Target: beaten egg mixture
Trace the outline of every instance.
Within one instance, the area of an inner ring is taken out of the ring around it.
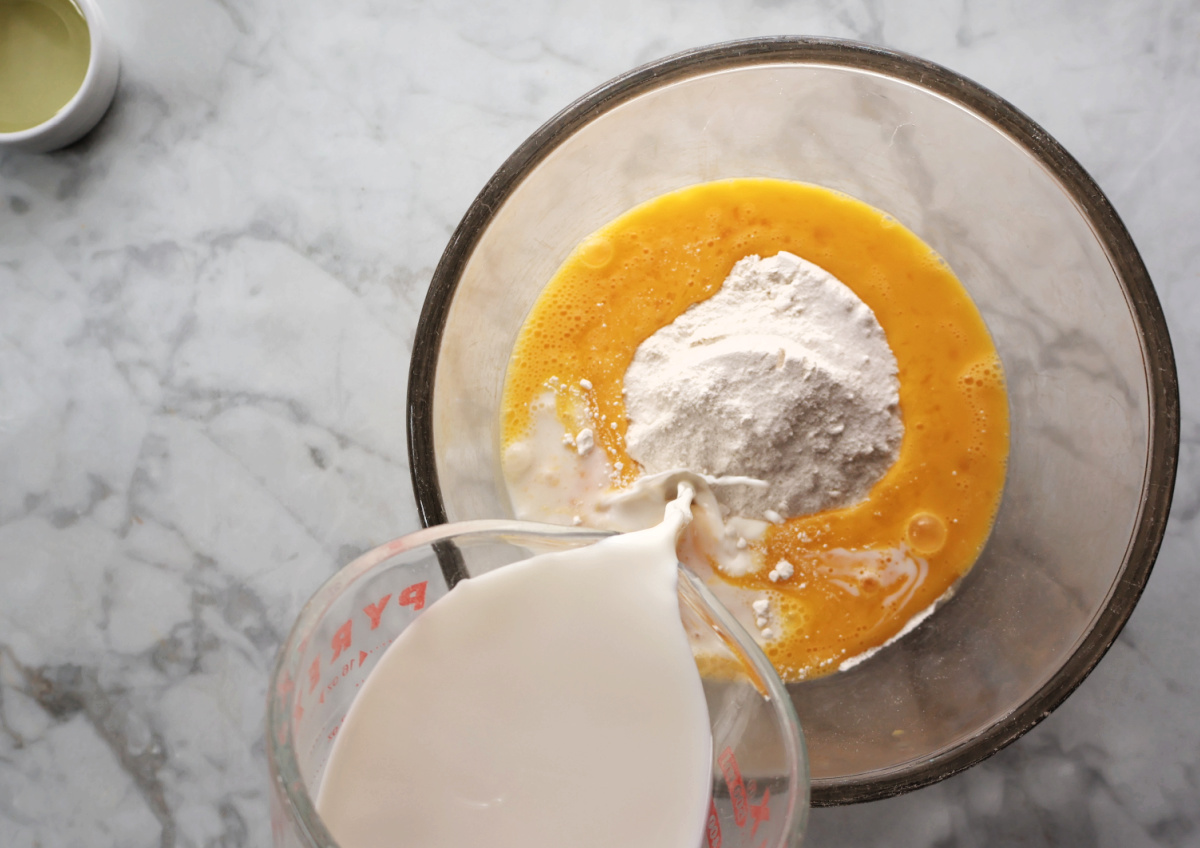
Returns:
[[[734,264],[747,255],[771,256],[785,250],[822,267],[847,286],[873,311],[896,358],[904,433],[897,460],[862,501],[850,506],[786,518],[750,544],[758,569],[734,578],[711,563],[712,579],[770,601],[771,625],[762,646],[786,682],[827,674],[894,638],[945,595],[976,561],[990,532],[1004,485],[1009,435],[1007,398],[1000,360],[979,311],[946,263],[928,246],[887,214],[841,193],[808,184],[770,179],[736,179],[695,185],[648,201],[599,229],[573,251],[543,291],[524,323],[508,366],[501,413],[503,448],[528,441],[548,395],[567,442],[550,448],[574,456],[571,435],[587,424],[605,474],[569,470],[562,481],[564,499],[580,481],[617,490],[630,486],[642,472],[625,450],[626,417],[622,379],[639,345],[694,304],[717,292]]]

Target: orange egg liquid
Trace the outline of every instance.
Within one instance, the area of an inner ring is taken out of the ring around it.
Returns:
[[[807,184],[768,179],[737,179],[696,185],[645,202],[599,230],[576,247],[541,294],[521,330],[509,364],[501,411],[504,446],[529,434],[533,409],[553,376],[560,385],[591,384],[597,442],[617,468],[618,484],[628,484],[641,473],[623,447],[626,424],[621,382],[639,344],[693,304],[715,293],[738,260],[753,253],[765,258],[786,250],[826,269],[873,309],[898,363],[904,434],[897,461],[860,504],[791,519],[770,529],[756,548],[766,565],[756,574],[726,581],[768,597],[777,613],[764,649],[786,681],[800,680],[835,671],[841,662],[883,644],[938,599],[971,568],[987,538],[1002,494],[1008,450],[1008,404],[1000,361],[979,311],[945,262],[910,231],[884,213],[846,195]],[[577,394],[558,391],[556,413],[569,431],[584,421]],[[768,570],[783,558],[794,564],[794,576],[778,583],[768,580]],[[920,562],[924,573],[900,583],[895,562]]]

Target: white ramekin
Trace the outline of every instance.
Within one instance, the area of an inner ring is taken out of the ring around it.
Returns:
[[[47,152],[74,142],[95,126],[107,110],[114,96],[119,73],[119,59],[118,54],[95,0],[74,0],[85,18],[90,34],[90,57],[85,77],[79,89],[63,108],[47,121],[25,130],[0,134],[0,150],[15,149],[30,152]]]

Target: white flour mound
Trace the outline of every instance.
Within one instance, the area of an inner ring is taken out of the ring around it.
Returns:
[[[767,487],[724,486],[717,495],[723,507],[742,517],[762,518],[770,510],[789,517],[860,502],[896,460],[903,432],[898,400],[897,363],[874,313],[853,292],[823,269],[787,252],[765,259],[752,255],[738,262],[719,290],[641,343],[624,377],[628,452],[650,475],[682,467],[705,475],[751,477],[766,481]]]

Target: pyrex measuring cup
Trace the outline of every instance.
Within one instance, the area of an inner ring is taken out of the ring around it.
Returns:
[[[313,805],[331,747],[354,696],[387,646],[420,614],[459,581],[535,555],[592,544],[609,534],[604,532],[512,521],[482,520],[434,527],[394,540],[359,557],[328,580],[304,607],[277,661],[268,700],[267,752],[271,778],[272,833],[276,848],[332,848],[336,845]],[[745,631],[698,580],[680,566],[680,610],[703,679],[713,738],[712,791],[702,848],[789,848],[800,844],[808,812],[809,774],[804,742],[791,701],[771,665]]]

